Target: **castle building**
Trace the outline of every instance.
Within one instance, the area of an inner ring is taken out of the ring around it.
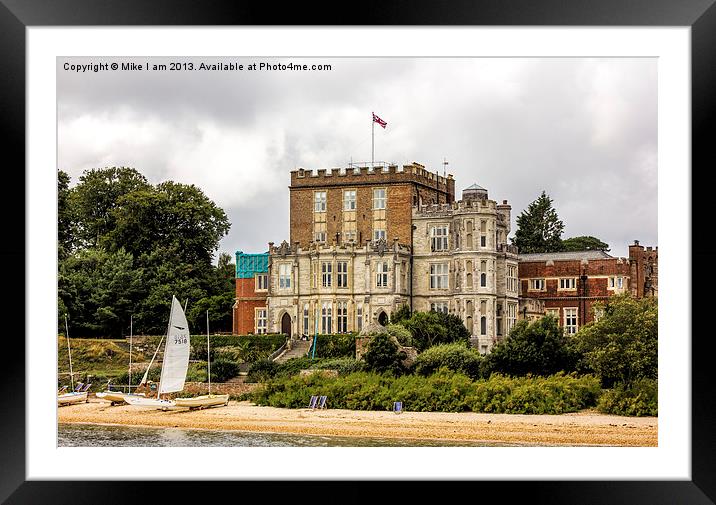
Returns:
[[[509,333],[519,318],[534,320],[549,312],[556,316],[568,334],[594,319],[593,303],[606,300],[612,294],[629,291],[638,296],[656,296],[657,252],[636,244],[630,247],[630,259],[615,258],[602,251],[519,255],[516,247],[508,244],[512,206],[489,199],[487,190],[475,184],[463,190],[461,199],[456,201],[453,175],[441,176],[414,162],[408,165],[321,170],[298,169],[291,172],[290,199],[290,240],[276,245],[270,241],[267,254],[237,254],[237,274],[234,333],[284,333],[294,338],[316,334],[359,332],[371,322],[387,323],[394,311],[407,304],[413,311],[438,311],[457,315],[471,334],[471,343],[484,354]]]

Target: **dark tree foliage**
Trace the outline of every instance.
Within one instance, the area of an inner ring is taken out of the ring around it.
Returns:
[[[211,331],[231,331],[231,308],[234,296],[234,265],[229,254],[220,254],[216,266],[211,263],[220,241],[231,227],[226,214],[197,187],[168,181],[153,186],[134,168],[112,167],[85,171],[74,188],[70,188],[69,176],[61,170],[58,174],[58,210],[59,296],[60,324],[64,326],[64,314],[68,315],[72,336],[119,336],[128,334],[130,315],[133,319],[135,333],[163,334],[166,330],[172,294],[184,305],[188,299],[187,316],[192,332],[206,332],[206,313],[208,309]]]
[[[392,313],[390,321],[391,324],[399,324],[411,317],[411,312],[410,308],[406,303],[397,310]]]
[[[517,218],[517,228],[512,243],[518,247],[520,253],[534,253],[555,252],[563,250],[561,237],[564,229],[564,224],[559,218],[556,211],[552,205],[552,199],[543,191],[539,198],[532,202]]]
[[[464,326],[460,318],[454,315],[437,312],[423,312],[415,311],[410,318],[400,323],[411,332],[413,345],[420,352],[434,345],[463,341],[468,342],[470,333]]]
[[[530,324],[525,319],[517,322],[506,339],[496,345],[483,361],[482,365],[483,375],[487,377],[492,373],[500,373],[513,376],[523,376],[528,374],[546,376],[562,371],[569,373],[575,371],[579,355],[569,346],[569,337],[565,336],[556,319],[551,316],[546,316]]]
[[[573,343],[576,350],[583,355],[581,371],[595,373],[600,376],[604,387],[611,387],[619,383],[629,387],[636,381],[643,379],[657,380],[658,376],[658,307],[656,298],[633,299],[628,293],[611,297],[605,305],[603,316],[597,321],[585,326],[575,335]]]
[[[367,367],[371,370],[380,373],[388,372],[397,375],[403,374],[405,370],[401,362],[407,357],[404,352],[400,351],[398,346],[388,334],[379,334],[372,338],[363,357]]]
[[[563,251],[579,251],[590,250],[609,251],[610,249],[608,244],[593,236],[579,236],[566,239],[562,241]]]

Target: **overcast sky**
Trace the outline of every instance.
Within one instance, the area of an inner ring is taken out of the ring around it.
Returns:
[[[643,245],[657,245],[657,59],[492,58],[408,59],[326,58],[322,59],[184,58],[181,62],[194,62],[194,71],[122,71],[76,72],[64,69],[64,64],[112,62],[165,63],[179,59],[154,58],[146,59],[58,58],[58,167],[70,174],[74,186],[84,170],[109,166],[132,166],[154,183],[169,180],[195,185],[226,211],[232,227],[220,246],[221,251],[265,252],[269,240],[278,243],[289,238],[289,171],[298,168],[315,169],[347,166],[349,162],[371,160],[371,111],[387,122],[387,129],[375,128],[375,160],[401,164],[416,161],[442,174],[444,158],[456,180],[457,198],[463,188],[476,183],[488,189],[491,200],[508,200],[513,209],[512,234],[518,214],[545,189],[566,226],[563,238],[591,234],[610,244],[612,255],[627,256],[629,243],[638,238]],[[245,67],[253,62],[331,64],[331,71],[250,71]],[[243,71],[198,71],[200,62],[243,63]]]

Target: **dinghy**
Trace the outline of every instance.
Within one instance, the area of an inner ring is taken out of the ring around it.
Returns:
[[[183,390],[189,363],[190,345],[188,323],[184,312],[178,300],[173,295],[169,324],[167,332],[159,385],[158,385],[156,398],[142,397],[138,395],[124,395],[124,401],[133,406],[142,407],[152,407],[167,410],[175,405],[174,401],[163,399],[159,395]],[[149,370],[145,374],[145,379]]]
[[[128,394],[120,391],[112,391],[109,386],[109,382],[108,382],[106,391],[96,393],[95,396],[100,399],[107,401],[109,401],[112,406],[119,404],[125,403],[125,396],[134,396],[145,397],[145,393],[131,393],[131,378],[132,356],[132,345],[133,323],[132,317],[130,316],[129,358],[128,377]]]
[[[79,388],[78,384],[78,390],[67,393],[62,393],[58,390],[57,399],[57,403],[58,407],[68,405],[80,403],[88,401],[88,394],[87,389],[80,391]],[[70,376],[70,381],[72,389],[74,390],[73,374],[72,365],[70,344],[67,320],[66,315],[65,317],[66,335],[67,341]]]
[[[204,395],[190,398],[177,398],[174,400],[177,407],[188,407],[190,410],[221,406],[228,406],[229,396],[228,394],[216,395],[211,395],[211,375],[210,364],[211,360],[210,353],[209,320],[208,309],[207,311],[207,365],[208,387],[209,390],[208,395]]]

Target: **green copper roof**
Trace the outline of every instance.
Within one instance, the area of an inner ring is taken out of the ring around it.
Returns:
[[[268,273],[268,252],[255,254],[247,254],[237,250],[236,255],[236,278],[253,278],[255,273]]]

